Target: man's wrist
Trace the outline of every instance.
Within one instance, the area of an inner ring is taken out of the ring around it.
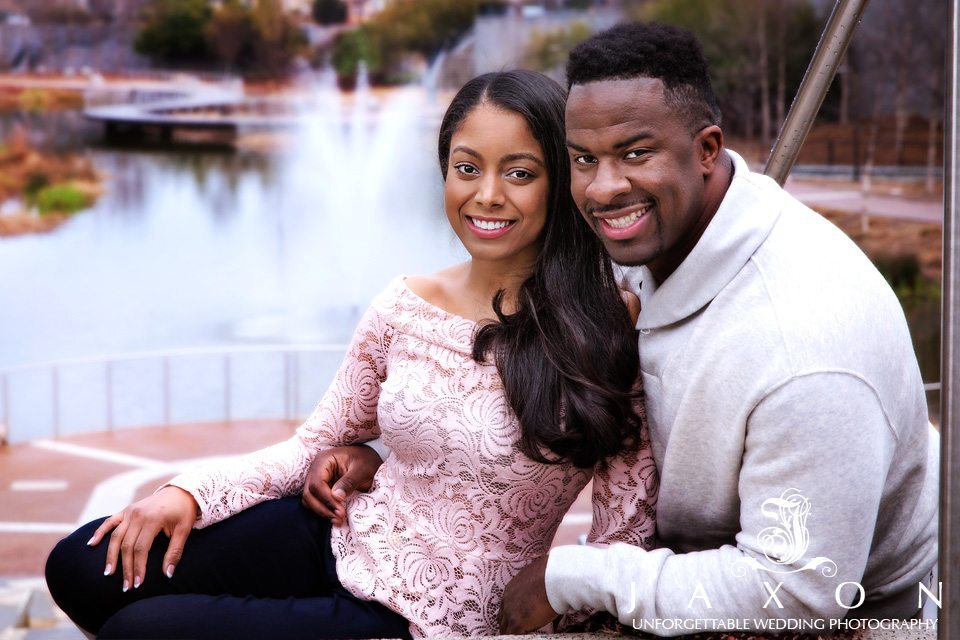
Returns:
[[[379,438],[362,443],[362,444],[374,450],[383,462],[391,455],[392,451],[380,438]]]

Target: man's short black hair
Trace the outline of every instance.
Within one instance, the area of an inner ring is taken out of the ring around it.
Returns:
[[[620,24],[596,34],[573,49],[566,64],[568,87],[603,80],[618,80],[644,77],[660,79],[664,83],[666,103],[684,114],[694,131],[711,124],[720,124],[721,114],[716,96],[713,91],[708,72],[708,66],[701,47],[695,36],[687,30],[669,24],[636,22]]]

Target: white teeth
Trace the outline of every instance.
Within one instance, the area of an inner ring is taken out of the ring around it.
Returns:
[[[625,228],[634,223],[637,219],[648,211],[650,207],[648,206],[622,217],[613,219],[606,219],[605,222],[610,226],[614,228]]]
[[[477,227],[484,230],[494,230],[501,229],[509,225],[510,221],[493,221],[481,220],[474,218],[470,218],[473,224]]]

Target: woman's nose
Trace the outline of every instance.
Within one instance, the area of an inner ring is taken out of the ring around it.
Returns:
[[[483,207],[490,208],[504,205],[504,195],[502,185],[498,176],[489,174],[482,177],[478,182],[477,190],[474,197],[475,203]]]

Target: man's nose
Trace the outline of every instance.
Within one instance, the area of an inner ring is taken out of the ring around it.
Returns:
[[[600,162],[592,179],[586,188],[585,194],[589,200],[601,205],[610,204],[618,196],[628,193],[632,189],[629,181],[616,164],[612,162]]]

